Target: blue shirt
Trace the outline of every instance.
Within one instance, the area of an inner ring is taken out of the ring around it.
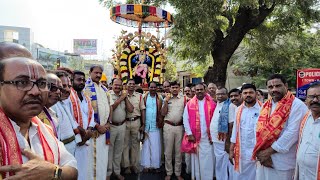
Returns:
[[[152,97],[151,97],[149,93],[148,94],[146,101],[146,120],[145,131],[148,132],[154,132],[160,130],[157,127],[156,121],[157,117],[157,103],[156,96]],[[161,100],[163,99],[160,96]]]

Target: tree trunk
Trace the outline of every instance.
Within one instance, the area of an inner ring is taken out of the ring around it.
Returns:
[[[206,83],[213,82],[219,87],[224,87],[226,81],[227,75],[226,71],[228,63],[229,60],[224,59],[220,58],[222,59],[214,59],[214,63],[212,67],[208,68],[208,70],[205,76],[204,75],[204,80]]]
[[[227,68],[229,61],[233,54],[240,44],[242,40],[249,31],[259,26],[273,10],[275,5],[274,3],[273,6],[269,8],[263,5],[259,9],[259,14],[257,14],[247,7],[240,7],[234,24],[231,28],[227,36],[224,37],[223,32],[219,29],[215,30],[215,38],[212,44],[211,54],[213,58],[214,62],[212,68],[209,68],[207,72],[204,77],[205,82],[208,83],[212,82],[219,86],[225,86],[227,75]]]

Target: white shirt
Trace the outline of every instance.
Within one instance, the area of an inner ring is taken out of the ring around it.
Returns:
[[[305,114],[307,113],[308,109],[306,105],[300,100],[296,98],[295,98],[291,107],[289,117],[285,124],[285,125],[278,139],[273,143],[271,147],[276,151],[279,152],[272,155],[271,154],[274,169],[279,170],[291,170],[295,168],[296,160],[296,154],[297,144],[299,132],[300,124]],[[272,109],[271,114],[275,110],[277,103],[272,102]]]
[[[86,129],[89,127],[94,127],[95,125],[94,116],[94,112],[92,108],[92,113],[91,117],[90,124],[88,124],[88,120],[89,110],[87,99],[85,97],[84,93],[82,92],[83,99],[81,102],[79,98],[80,104],[80,106],[82,114],[83,124],[83,128]]]
[[[61,102],[57,102],[52,108],[57,114],[57,116],[59,120],[59,126],[57,127],[58,139],[60,140],[64,140],[69,138],[75,135],[73,131],[74,127],[77,127],[76,123],[73,116],[72,115],[69,106],[66,106],[70,103],[66,103],[63,101],[59,101]]]
[[[198,100],[199,112],[200,119],[201,135],[201,139],[206,138],[204,139],[208,139],[207,132],[207,127],[205,117],[204,102],[206,101],[202,100]],[[192,135],[192,134],[189,122],[189,118],[188,109],[186,105],[184,110],[183,117],[183,122],[186,134],[188,135]]]
[[[240,128],[241,158],[242,160],[251,161],[252,154],[254,147],[256,143],[256,139],[255,130],[259,115],[261,107],[259,105],[257,101],[256,104],[252,107],[248,107],[244,105],[242,111],[240,121]],[[237,123],[234,123],[232,132],[231,141],[232,143],[236,143],[236,137],[238,128]],[[238,107],[235,114],[238,114],[239,109]],[[234,122],[236,122],[236,119],[234,119]]]
[[[212,141],[216,143],[224,143],[224,141],[219,141],[218,138],[218,130],[219,122],[220,112],[222,108],[225,101],[223,102],[218,102],[211,120],[210,127],[210,132],[212,137]],[[235,105],[231,103],[229,107],[229,123],[232,123],[234,120],[236,107]]]
[[[21,149],[26,149],[30,150],[37,155],[43,158],[44,158],[43,150],[41,144],[38,134],[37,124],[31,123],[31,127],[29,129],[29,139],[31,146],[32,147],[30,147],[28,142],[20,132],[20,128],[14,121],[10,120],[10,121],[13,126],[15,133],[16,133],[18,142]],[[70,166],[72,167],[77,168],[77,164],[76,160],[66,149],[62,142],[61,142],[57,140],[59,148],[60,154],[60,162],[59,166]],[[22,156],[23,163],[24,163],[28,162],[28,158],[23,155]]]
[[[299,171],[299,179],[308,179],[312,180],[316,179],[317,170],[317,165],[320,148],[320,118],[314,119],[311,114],[310,114],[304,126],[298,152],[297,153],[297,167],[299,168],[298,173]]]

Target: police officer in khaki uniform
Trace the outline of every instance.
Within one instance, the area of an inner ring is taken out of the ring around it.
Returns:
[[[122,81],[119,79],[113,79],[112,84],[112,91],[109,92],[110,97],[114,103],[112,105],[113,112],[111,125],[110,130],[110,143],[108,159],[108,169],[107,174],[109,179],[111,175],[114,171],[116,177],[120,180],[124,180],[124,177],[120,175],[121,168],[120,166],[122,155],[124,144],[125,135],[126,127],[126,112],[133,113],[133,108],[132,104],[128,100],[126,91],[121,92],[122,88]]]
[[[161,112],[162,116],[164,116],[164,123],[163,131],[164,145],[165,163],[165,167],[167,175],[165,180],[170,180],[173,173],[172,160],[172,156],[174,151],[174,155],[175,163],[174,172],[178,180],[182,180],[181,173],[181,161],[182,161],[180,148],[183,135],[183,112],[186,101],[186,97],[179,95],[180,89],[180,84],[177,82],[171,82],[170,87],[171,94],[167,92]]]
[[[139,93],[135,91],[135,83],[134,79],[129,79],[127,85],[128,93],[127,98],[131,103],[133,105],[134,109],[132,113],[128,112],[127,111],[126,120],[126,130],[124,142],[123,159],[123,165],[125,169],[125,174],[136,173],[137,175],[138,171],[139,164],[140,148],[140,131],[144,131],[145,115],[145,105],[143,99],[142,94]],[[129,147],[129,143],[131,140],[131,147]],[[130,157],[129,154],[129,150],[130,152]]]

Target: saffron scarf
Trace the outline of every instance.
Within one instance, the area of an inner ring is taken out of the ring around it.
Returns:
[[[241,119],[242,111],[244,107],[244,103],[242,103],[242,104],[239,108],[237,112],[236,119],[236,128],[237,126],[236,133],[236,142],[234,148],[234,158],[235,162],[234,164],[234,168],[237,172],[241,172],[241,147],[240,130],[241,122],[240,124]],[[260,108],[262,105],[262,103],[261,102],[257,100]]]
[[[74,114],[75,119],[79,126],[80,125],[83,129],[84,125],[83,127],[82,111],[80,106],[80,102],[81,103],[76,91],[72,88],[71,87],[71,91],[72,93],[70,94],[70,98],[72,105],[72,107]],[[91,101],[87,95],[83,94],[84,97],[82,98],[85,98],[88,104],[88,125],[90,124],[92,115],[93,114],[93,110],[92,106]]]
[[[271,98],[266,101],[263,106],[261,110],[259,118],[257,123],[256,136],[256,144],[253,151],[252,159],[254,160],[256,159],[256,155],[259,151],[264,150],[268,148],[279,138],[280,134],[283,129],[286,122],[289,116],[291,107],[295,98],[293,94],[289,91],[288,91],[286,95],[278,102],[276,107],[273,113],[271,115],[272,105],[272,100]]]
[[[231,101],[232,100],[228,99],[226,101],[225,100],[221,109],[218,123],[218,132],[223,133],[228,133],[229,114],[229,107],[231,103]]]
[[[19,165],[23,163],[22,158],[21,150],[19,145],[15,131],[12,124],[1,108],[0,109],[0,154],[1,166],[14,165]],[[44,160],[56,164],[60,164],[60,152],[57,139],[54,135],[53,131],[50,126],[43,124],[38,117],[32,118],[32,122],[36,124],[38,132],[37,134],[39,137],[41,145],[43,150]],[[6,178],[15,174],[11,172],[9,173],[2,173],[2,178]]]
[[[91,78],[87,78],[89,79],[86,82],[86,87],[85,87],[91,100],[91,104],[94,111],[94,118],[96,123],[100,125],[100,121],[98,107],[97,97],[96,90],[94,84],[94,83]],[[110,144],[110,131],[108,131],[105,133],[106,139],[106,144]],[[102,85],[100,87],[102,88],[107,95],[108,97],[107,91],[108,91],[106,87]],[[110,101],[109,102],[110,104]]]
[[[51,127],[56,138],[57,136],[58,138],[57,133],[57,129],[55,124],[52,118],[52,117],[49,112],[47,108],[45,107],[44,107],[42,112],[38,115],[38,118],[45,124]]]
[[[187,108],[189,117],[189,121],[190,127],[192,134],[195,138],[196,142],[192,143],[188,141],[186,133],[184,135],[183,141],[181,145],[181,148],[182,152],[191,153],[196,153],[197,146],[199,145],[201,137],[200,117],[199,110],[198,100],[196,96],[187,102]],[[212,143],[212,140],[210,132],[210,124],[216,105],[208,94],[206,94],[204,98],[204,103],[205,119],[207,128],[207,132],[208,138],[210,143]]]
[[[311,113],[309,110],[304,117],[301,123],[299,133],[299,137],[298,141],[297,152],[298,152],[300,146],[301,140],[303,133],[303,132],[305,125],[306,121],[307,123],[308,118],[311,114]],[[320,180],[320,153],[319,151],[318,158],[317,166],[316,179],[314,180]],[[298,179],[298,173],[297,175],[298,170],[296,166],[295,172],[296,171],[295,175]]]

